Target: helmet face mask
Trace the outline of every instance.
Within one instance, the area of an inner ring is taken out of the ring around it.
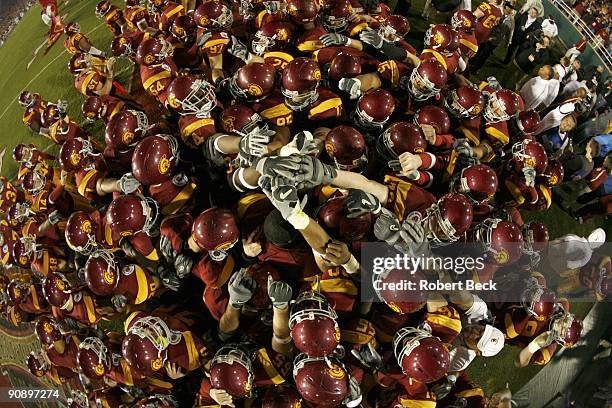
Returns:
[[[158,232],[156,227],[158,219],[160,216],[160,210],[157,202],[153,199],[147,196],[140,196],[140,201],[142,205],[143,210],[143,214],[145,218],[145,223],[142,229],[143,232],[150,236],[156,236]]]
[[[216,99],[214,89],[206,80],[196,79],[193,83],[189,94],[180,102],[183,110],[186,114],[194,114],[200,118],[205,118],[210,116],[210,114],[216,103]]]
[[[329,318],[336,321],[338,317],[334,309],[329,304],[323,295],[321,295],[315,292],[303,292],[296,300],[292,308],[292,313],[290,314],[289,323],[290,328],[305,320],[313,320],[317,317]],[[319,305],[317,308],[312,307],[308,307],[294,311],[299,308],[299,304],[305,302],[312,302]]]
[[[410,76],[409,85],[409,91],[411,95],[415,99],[419,101],[423,101],[435,96],[440,92],[440,89],[437,89],[433,83],[424,77],[418,72],[418,68],[414,68]]]
[[[565,347],[572,346],[567,344],[567,340],[566,339],[572,326],[576,319],[574,315],[570,313],[563,313],[551,318],[550,329],[552,332],[554,341],[561,345]]]
[[[281,90],[282,94],[285,98],[285,102],[291,109],[295,111],[299,111],[303,110],[316,101],[318,97],[318,86],[312,90],[304,92],[287,90],[283,87]]]
[[[104,375],[110,366],[111,364],[111,357],[108,349],[100,339],[96,337],[88,337],[82,341],[79,345],[79,350],[91,350],[97,355],[98,359],[98,365],[95,369],[97,374]]]
[[[510,119],[510,115],[506,114],[506,108],[502,102],[497,96],[494,92],[489,98],[485,106],[483,113],[484,118],[490,123],[495,123],[505,121]]]
[[[252,41],[252,48],[254,53],[259,56],[263,56],[268,50],[274,47],[276,43],[275,39],[276,35],[270,37],[265,35],[259,31],[255,33],[255,35]]]
[[[394,43],[401,40],[402,38],[397,32],[394,28],[389,25],[382,23],[378,31],[378,33],[383,39],[384,40],[391,43]]]
[[[354,120],[357,125],[364,129],[383,129],[386,123],[389,121],[389,117],[382,121],[377,121],[365,112],[358,106],[355,109],[353,117]]]
[[[135,322],[133,326],[129,329],[127,334],[133,334],[140,338],[150,341],[158,352],[158,357],[162,359],[165,362],[167,356],[165,352],[170,345],[176,345],[182,340],[182,336],[181,332],[171,330],[166,323],[161,318],[153,316],[146,316]]]
[[[458,99],[458,96],[455,90],[451,90],[444,99],[444,105],[447,110],[454,116],[460,118],[469,118],[471,115],[470,111],[461,105]]]
[[[346,30],[350,23],[350,20],[346,17],[338,17],[331,15],[322,15],[322,19],[324,27],[328,30],[336,33],[340,33]]]

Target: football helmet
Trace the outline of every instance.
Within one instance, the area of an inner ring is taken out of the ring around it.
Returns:
[[[114,38],[111,44],[111,48],[112,54],[116,57],[122,56],[126,56],[133,57],[136,53],[132,45],[132,40],[128,37],[122,34]]]
[[[545,249],[549,242],[550,237],[548,228],[543,223],[535,221],[531,221],[531,222],[524,224],[521,230],[524,241],[524,252],[529,254],[535,252],[539,252]]]
[[[427,293],[418,291],[414,291],[406,292],[402,290],[395,290],[404,282],[412,282],[418,286],[419,280],[425,280],[424,275],[419,271],[411,271],[400,269],[392,269],[381,273],[372,275],[372,279],[373,287],[379,300],[385,303],[390,309],[399,314],[405,314],[414,313],[420,310],[426,305],[427,297]]]
[[[287,23],[282,21],[272,21],[263,24],[255,33],[254,37],[251,43],[253,52],[257,55],[262,56],[269,51],[277,51],[285,48],[292,40],[293,26]]]
[[[355,109],[353,118],[357,125],[365,129],[382,129],[388,121],[394,112],[396,107],[396,100],[390,92],[384,89],[379,88],[368,92],[361,96]]]
[[[488,218],[475,226],[472,232],[471,241],[482,245],[483,249],[487,256],[487,263],[504,266],[512,264],[518,260],[522,255],[523,237],[520,228],[512,222],[506,221],[496,218]]]
[[[409,33],[410,29],[410,25],[409,20],[405,17],[401,15],[388,15],[380,25],[378,33],[385,41],[390,42],[396,42],[401,40]]]
[[[43,125],[48,128],[54,124],[58,121],[62,119],[59,108],[57,104],[49,103],[45,107],[41,117]]]
[[[513,91],[506,89],[500,89],[490,94],[489,95],[483,111],[483,115],[486,121],[490,123],[495,123],[509,120],[512,117],[518,113],[519,109],[518,99]]]
[[[463,168],[460,173],[454,176],[450,182],[450,190],[454,192],[462,193],[475,205],[483,204],[489,202],[497,191],[498,187],[498,179],[497,175],[493,169],[487,165],[483,164],[479,164]]]
[[[188,44],[192,43],[195,39],[196,34],[197,30],[197,26],[192,16],[188,14],[189,15],[180,16],[175,19],[171,27],[171,31],[172,35],[178,39],[184,44]]]
[[[27,220],[29,216],[34,214],[34,212],[30,210],[30,203],[21,203],[17,202],[9,207],[6,214],[6,218],[12,226],[18,226],[23,224]],[[29,191],[32,189],[28,188],[26,189]]]
[[[95,233],[97,226],[96,222],[91,218],[89,214],[83,211],[77,211],[70,215],[67,221],[65,229],[65,238],[66,242],[71,249],[81,254],[86,255],[90,254],[98,245],[96,241]]]
[[[517,127],[523,134],[528,135],[532,134],[536,131],[540,124],[540,117],[538,113],[532,109],[528,109],[520,112],[516,118],[516,123]]]
[[[317,89],[321,80],[321,72],[319,66],[314,60],[307,58],[295,58],[284,69],[282,75],[281,91],[285,99],[285,103],[293,110],[303,110],[317,99],[318,95]]]
[[[32,289],[31,284],[24,281],[20,279],[13,279],[7,286],[6,291],[8,295],[9,299],[13,305],[18,305],[26,301]]]
[[[145,316],[134,322],[128,330],[122,342],[122,355],[125,359],[130,367],[139,373],[146,376],[154,375],[162,369],[168,358],[168,351],[169,347],[179,344],[183,336],[181,332],[170,329],[164,320],[156,316]]]
[[[343,78],[353,78],[361,74],[362,68],[360,58],[354,55],[342,52],[339,52],[332,60],[329,66],[328,72],[329,80],[338,81]]]
[[[409,79],[408,90],[411,95],[415,100],[422,101],[426,100],[432,97],[436,97],[447,82],[448,75],[445,69],[437,60],[432,59],[428,59],[423,61],[416,67],[412,71]]]
[[[105,250],[95,250],[89,257],[84,268],[84,278],[87,285],[94,294],[100,296],[112,296],[119,283],[120,275],[120,271],[115,261],[114,255],[109,251]]]
[[[376,145],[378,154],[387,161],[397,159],[403,153],[408,152],[416,154],[424,152],[427,147],[427,142],[419,126],[410,122],[395,122],[388,127],[379,137]]]
[[[225,108],[221,114],[221,129],[227,133],[236,133],[240,135],[247,134],[254,130],[257,126],[261,127],[262,117],[250,107],[242,104],[237,104]]]
[[[83,170],[90,165],[94,156],[98,156],[89,140],[84,139],[77,137],[65,141],[60,149],[59,156],[59,162],[62,169],[67,172],[72,172],[74,173]]]
[[[419,109],[414,116],[414,121],[418,126],[427,124],[435,128],[436,134],[447,134],[450,132],[451,122],[449,117],[445,110],[435,105],[428,105]]]
[[[212,111],[216,105],[215,89],[210,83],[203,79],[190,75],[186,75],[175,78],[168,88],[168,93],[167,104],[182,115],[188,115],[193,114],[200,118],[205,118],[210,117]]]
[[[43,356],[41,352],[30,351],[30,352],[26,360],[26,364],[31,374],[39,378],[44,376],[46,372],[50,369],[50,365]]]
[[[88,96],[84,102],[81,107],[81,111],[84,117],[89,121],[94,121],[100,119],[102,116],[103,104],[101,98],[98,96]]]
[[[485,102],[482,92],[476,87],[469,85],[463,85],[450,90],[447,94],[444,101],[444,105],[447,111],[453,116],[459,118],[474,118],[481,114],[484,108]]]
[[[110,1],[106,0],[104,0],[99,2],[96,6],[95,10],[95,14],[98,18],[102,18],[110,12],[111,8],[111,6]]]
[[[191,236],[198,247],[207,252],[214,261],[221,261],[227,257],[231,248],[237,243],[240,238],[240,232],[234,215],[230,210],[219,208],[211,208],[201,213],[194,221],[192,227]]]
[[[168,4],[169,0],[147,0],[147,7],[150,13],[154,13],[158,10],[160,10]]]
[[[149,197],[131,194],[117,197],[110,204],[105,215],[107,223],[115,234],[122,237],[129,237],[141,232],[153,237],[158,234],[157,222],[160,215],[160,210],[156,201]]]
[[[463,9],[455,12],[451,18],[451,25],[454,30],[460,31],[468,34],[473,32],[476,27],[477,20],[474,14],[469,10]]]
[[[426,31],[424,41],[426,48],[435,50],[446,55],[450,55],[459,49],[459,39],[456,31],[448,24],[437,24],[432,26]]]
[[[143,41],[139,46],[136,53],[136,60],[139,65],[148,66],[153,66],[162,64],[168,58],[172,57],[174,49],[171,43],[162,38],[155,37]]]
[[[564,168],[561,162],[558,159],[553,158],[549,159],[545,169],[540,176],[544,179],[545,184],[550,187],[554,187],[562,182],[564,178]]]
[[[78,75],[79,74],[86,69],[90,67],[90,63],[87,58],[85,54],[81,53],[75,53],[71,58],[68,63],[68,68],[70,72],[74,75]]]
[[[19,267],[23,268],[30,268],[33,261],[34,261],[36,253],[39,249],[33,236],[25,236],[14,242],[12,249],[13,258]]]
[[[221,347],[216,353],[211,362],[210,373],[210,380],[213,388],[224,390],[234,398],[243,398],[249,396],[253,388],[254,376],[254,372],[252,364],[252,360],[240,344],[232,344]]]
[[[513,158],[514,169],[519,172],[525,167],[530,167],[534,169],[538,175],[542,174],[548,165],[548,157],[546,151],[542,145],[538,142],[533,141],[529,139],[524,139],[523,141],[515,143],[512,147],[511,150]]]
[[[20,93],[20,95],[18,101],[21,106],[27,108],[33,106],[36,102],[36,96],[32,93],[29,91],[25,90]]]
[[[521,304],[528,315],[534,318],[538,321],[544,321],[549,319],[555,311],[556,297],[555,293],[551,290],[543,287],[534,279],[530,279],[527,284],[521,295]]]
[[[209,1],[199,5],[195,10],[193,14],[193,17],[196,23],[199,27],[211,30],[218,31],[226,30],[230,29],[233,23],[233,19],[232,10],[222,2],[214,0],[216,1]]]
[[[172,175],[173,171],[177,164],[179,159],[179,148],[178,141],[171,135],[160,134],[144,138],[135,148],[132,158],[131,166],[133,175],[138,181],[144,185],[154,185],[159,184],[169,179]]]
[[[349,213],[346,207],[346,197],[331,197],[318,211],[318,221],[330,235],[344,242],[349,243],[356,242],[364,238],[373,225],[373,214],[367,213],[354,217],[348,217]]]
[[[324,357],[334,351],[340,342],[340,331],[337,321],[338,316],[334,310],[330,305],[324,295],[318,292],[306,291],[299,295],[291,308],[289,320],[289,326],[294,344],[298,351],[304,353],[312,357]]]
[[[316,0],[287,0],[286,5],[287,3],[286,9],[292,21],[297,24],[300,25],[311,23],[315,21],[317,17],[318,13],[318,8]]]
[[[47,182],[46,176],[42,174],[42,173],[39,169],[35,167],[35,168],[23,176],[22,182],[21,184],[24,190],[29,191],[33,195],[35,195],[42,191],[45,186]]]
[[[63,340],[63,336],[61,328],[57,321],[53,317],[47,316],[39,316],[35,324],[34,329],[36,335],[40,342],[44,345],[50,345],[59,340]]]
[[[150,127],[148,118],[144,112],[136,110],[125,110],[114,115],[108,123],[105,129],[104,136],[106,145],[122,151],[126,151],[134,147],[144,136]]]
[[[70,34],[77,33],[81,31],[81,28],[78,22],[71,22],[67,24],[64,29],[65,34],[69,35]]]
[[[91,380],[99,380],[103,379],[110,369],[111,365],[111,354],[106,345],[97,337],[87,337],[78,346],[79,350],[77,359],[78,365],[82,373]]]
[[[432,336],[428,331],[410,327],[403,327],[395,335],[393,341],[393,347],[395,356],[398,364],[409,378],[413,379],[425,384],[433,383],[446,375],[450,365],[450,356],[447,346],[437,338]]]
[[[568,313],[561,313],[554,316],[550,320],[550,329],[556,342],[564,347],[573,347],[582,337],[583,324],[581,320],[577,318],[574,314]]]
[[[473,218],[473,210],[472,205],[468,199],[462,194],[458,193],[448,193],[427,209],[424,221],[428,227],[428,237],[434,245],[444,245],[444,244],[457,241],[468,229],[471,225]]]
[[[327,135],[324,143],[325,149],[328,155],[337,169],[349,171],[359,171],[363,170],[368,161],[367,152],[367,144],[362,134],[353,127],[345,125],[340,125],[333,128]]]
[[[353,9],[350,0],[328,0],[320,11],[320,19],[324,27],[330,32],[343,32],[350,24],[350,18],[353,13]]]
[[[43,292],[47,301],[50,305],[61,309],[64,308],[70,299],[72,294],[71,289],[72,289],[72,285],[62,273],[56,272],[52,272],[47,275],[43,282]]]
[[[341,404],[349,394],[349,375],[347,370],[341,362],[332,357],[316,357],[302,353],[295,358],[293,366],[293,376],[296,388],[303,399],[317,406],[337,406]]]
[[[253,62],[245,65],[238,69],[230,79],[229,84],[230,92],[234,98],[241,98],[250,102],[257,102],[262,100],[271,94],[275,87],[276,69],[271,64],[257,62]]]

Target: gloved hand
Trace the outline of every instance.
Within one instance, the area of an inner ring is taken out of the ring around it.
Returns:
[[[306,205],[307,197],[306,195],[300,200],[298,193],[298,189],[287,179],[279,177],[271,178],[268,176],[260,177],[259,184],[263,191],[273,204],[279,211],[284,220],[289,220],[291,216],[295,215],[301,212]]]
[[[235,408],[235,404],[233,402],[233,398],[226,390],[220,389],[212,388],[209,393],[211,398],[218,404],[221,406],[227,406],[233,408]]]
[[[169,263],[173,263],[176,255],[174,250],[172,246],[171,240],[166,236],[165,235],[161,235],[160,237],[159,244],[160,251],[162,255]]]
[[[130,173],[125,173],[121,178],[117,180],[117,186],[122,193],[126,194],[130,194],[136,191],[141,185],[139,181],[135,179],[135,177]]]
[[[215,140],[222,136],[220,134],[216,134],[206,139],[202,145],[202,152],[204,157],[212,164],[218,167],[223,166],[224,162],[224,158],[221,152],[218,151],[215,147]]]
[[[163,265],[159,265],[157,269],[157,274],[165,287],[175,292],[179,291],[181,285],[181,281],[173,270]]]
[[[122,250],[123,250],[127,257],[133,258],[137,256],[137,252],[131,244],[128,239],[122,239],[120,242],[120,246]]]
[[[256,282],[246,273],[246,269],[242,268],[231,277],[228,284],[229,300],[231,305],[236,309],[240,308],[251,299],[256,287]]]
[[[117,295],[112,296],[111,301],[114,307],[118,312],[124,310],[128,303],[128,299],[123,295],[119,294],[115,294]]]
[[[393,246],[400,238],[400,223],[395,214],[385,208],[382,208],[381,213],[374,223],[374,234],[376,238],[387,243],[389,245]]]
[[[280,176],[286,178],[291,178],[299,172],[302,161],[301,157],[296,155],[285,157],[278,157],[280,156],[271,157],[267,156],[259,158],[254,161],[255,168],[260,174],[272,177]]]
[[[289,156],[293,154],[304,155],[308,155],[313,154],[319,152],[320,148],[317,142],[311,132],[307,131],[301,131],[294,136],[290,143],[284,146],[280,150],[280,156]]]
[[[174,264],[177,276],[182,279],[189,275],[192,269],[193,264],[193,260],[187,256],[183,254],[178,254],[174,260]]]
[[[328,33],[319,37],[319,38],[325,47],[334,46],[342,46],[347,45],[350,41],[349,37],[338,33]]]
[[[361,81],[357,78],[341,78],[338,84],[338,88],[348,94],[350,99],[356,99],[360,97],[363,93],[361,90]]]
[[[239,39],[234,36],[231,36],[231,44],[227,51],[230,54],[246,63],[249,57],[249,53],[248,49],[245,44],[242,43]]]
[[[469,157],[474,157],[474,153],[473,149],[468,142],[467,139],[456,139],[454,143],[453,144],[453,149],[458,153],[461,155]]]
[[[359,384],[353,376],[349,376],[349,392],[345,399],[341,402],[348,408],[353,408],[359,406],[362,400],[362,392]]]
[[[197,45],[200,47],[204,45],[212,36],[212,32],[210,31],[205,31],[201,33],[197,39]]]
[[[419,244],[425,242],[425,232],[422,224],[413,220],[407,219],[400,225],[400,236],[403,242],[410,244],[415,243]]]
[[[362,31],[359,35],[360,40],[365,43],[368,44],[377,49],[381,48],[383,44],[383,39],[378,33],[378,32],[372,29],[367,29]]]
[[[267,1],[263,3],[265,10],[270,14],[274,15],[278,13],[279,11],[283,11],[287,5],[283,2],[279,1]]]
[[[529,187],[535,187],[536,171],[533,167],[528,166],[524,166],[522,169],[522,172],[524,176],[526,184]]]
[[[245,159],[250,163],[256,158],[261,157],[268,153],[267,146],[271,139],[276,133],[276,132],[265,127],[263,128],[255,127],[252,131],[242,137],[239,143],[240,156]]]
[[[58,100],[56,105],[59,112],[60,116],[64,117],[67,111],[68,103],[68,102],[64,100]]]
[[[338,173],[336,168],[330,165],[322,163],[319,159],[306,155],[301,157],[300,165],[298,171],[290,178],[295,181],[298,189],[309,189],[322,184],[331,184],[334,179],[336,178]]]
[[[382,356],[379,354],[371,343],[366,344],[368,345],[361,346],[359,350],[353,349],[351,350],[351,354],[361,362],[364,366],[375,369],[380,371],[384,370],[385,365]]]
[[[287,283],[282,281],[275,281],[269,274],[268,279],[268,295],[273,304],[273,307],[279,309],[287,309],[292,297],[292,290],[291,286]]]
[[[381,204],[377,197],[372,194],[356,189],[352,189],[349,193],[346,199],[346,206],[349,213],[346,217],[351,218],[355,218],[368,213],[377,214],[381,211]]]
[[[58,210],[56,210],[54,211],[48,215],[48,220],[50,224],[55,225],[61,220],[61,216]]]

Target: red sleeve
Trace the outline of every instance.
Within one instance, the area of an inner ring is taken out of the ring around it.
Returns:
[[[444,149],[448,149],[452,148],[455,140],[455,137],[450,134],[438,134],[440,135],[436,135],[436,139],[434,143],[434,146]]]
[[[589,186],[592,192],[599,189],[606,181],[609,176],[603,167],[598,167],[591,172],[588,177]]]

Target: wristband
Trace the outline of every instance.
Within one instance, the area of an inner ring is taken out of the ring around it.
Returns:
[[[238,178],[242,186],[250,190],[254,190],[258,188],[258,186],[254,186],[250,184],[244,179],[244,174],[243,176],[244,170],[244,168],[241,168],[237,170],[238,176]]]
[[[273,340],[281,344],[287,344],[291,342],[292,340],[291,336],[288,336],[284,338],[281,338],[273,334]]]
[[[353,254],[351,254],[350,259],[344,264],[342,266],[345,270],[347,273],[352,274],[356,273],[360,270],[360,265],[356,258],[355,258]]]
[[[302,230],[306,228],[309,224],[310,220],[309,216],[300,209],[298,209],[295,213],[291,214],[287,219],[287,220],[294,228],[298,230]]]
[[[225,137],[227,137],[230,135],[221,134],[213,140],[213,146],[216,151],[222,154],[227,154],[227,152],[225,152],[218,146],[219,140]]]
[[[534,354],[541,349],[540,345],[534,340],[535,341],[530,342],[528,346],[527,345],[527,350],[532,354]]]

